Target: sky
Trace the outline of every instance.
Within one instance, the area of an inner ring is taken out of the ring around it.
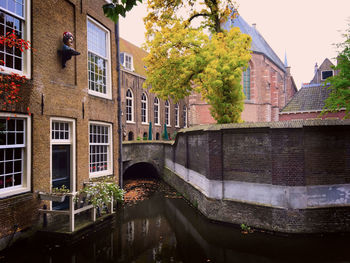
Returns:
[[[315,63],[321,64],[325,58],[329,58],[334,63],[336,63],[335,59],[338,49],[333,45],[344,41],[342,35],[349,26],[350,22],[350,0],[240,0],[236,0],[239,6],[238,10],[240,14],[249,25],[256,23],[256,28],[269,44],[283,62],[286,54],[291,71],[298,89],[300,89],[302,83],[309,83],[313,77]],[[144,36],[145,30],[143,19],[146,15],[146,4],[140,4],[132,9],[125,17],[120,19],[120,36],[125,39],[134,44],[140,47],[144,42]]]

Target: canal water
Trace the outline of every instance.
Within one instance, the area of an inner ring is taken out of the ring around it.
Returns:
[[[186,262],[190,263],[203,262],[252,262],[256,263],[283,262],[337,262],[341,263],[350,262],[350,237],[345,235],[322,237],[305,237],[300,236],[284,237],[256,231],[252,233],[244,234],[240,228],[209,221],[200,214],[170,187],[160,182],[151,180],[139,180],[137,181],[128,181],[125,187],[128,191],[125,204],[117,213],[114,220],[108,221],[97,230],[81,235],[76,240],[63,244],[57,241],[48,240],[39,235],[33,237],[14,244],[6,253],[0,256],[0,262],[72,263],[121,262],[164,262]]]

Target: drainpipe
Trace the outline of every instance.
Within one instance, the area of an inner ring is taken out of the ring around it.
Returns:
[[[117,84],[117,90],[118,90],[117,94],[117,98],[118,128],[118,140],[119,144],[118,151],[118,164],[119,184],[120,188],[124,187],[123,186],[123,176],[122,171],[123,173],[122,164],[122,126],[121,97],[121,91],[120,70],[120,65],[119,60],[120,56],[119,41],[119,20],[115,25],[115,37],[117,53],[117,75],[118,79]]]

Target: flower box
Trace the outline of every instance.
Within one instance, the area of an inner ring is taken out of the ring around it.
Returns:
[[[39,192],[39,195],[41,200],[45,200],[57,202],[62,202],[64,201],[66,196],[65,194],[49,193]]]

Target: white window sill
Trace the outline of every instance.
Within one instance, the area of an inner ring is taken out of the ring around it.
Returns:
[[[175,128],[180,128],[180,126],[178,125],[176,125]]]
[[[147,122],[143,122],[140,124],[145,125],[149,125],[149,123]]]
[[[109,170],[105,170],[107,171],[94,172],[89,174],[89,177],[92,178],[96,178],[104,176],[109,176],[114,174]]]
[[[31,190],[26,187],[18,187],[20,188],[16,188],[11,190],[12,189],[6,190],[3,191],[5,192],[0,192],[0,198],[2,198],[11,197],[11,196],[20,194],[30,192],[30,191]]]
[[[107,93],[107,94],[102,93],[93,91],[91,89],[90,91],[89,89],[88,94],[93,96],[96,97],[105,99],[110,100],[112,100],[112,98],[111,94]]]
[[[133,121],[126,121],[127,124],[135,124],[135,122]]]
[[[21,76],[24,76],[28,81],[31,77],[30,74],[27,73],[23,71],[21,71],[14,69],[8,68],[2,65],[0,65],[0,69],[1,68],[5,71],[0,71],[0,74],[9,75],[13,74],[17,74]]]
[[[154,124],[154,126],[162,127],[161,126],[160,124]]]

